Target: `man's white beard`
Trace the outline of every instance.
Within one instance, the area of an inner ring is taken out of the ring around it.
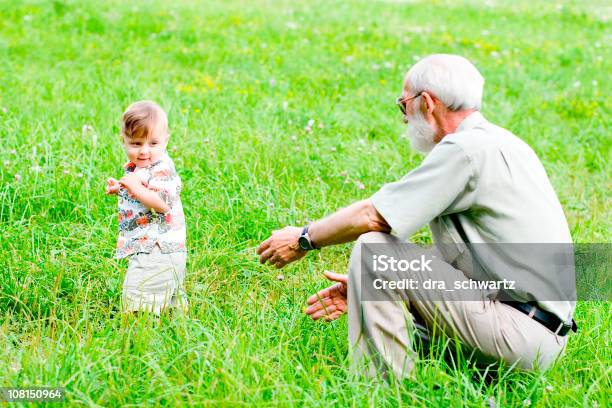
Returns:
[[[434,140],[436,133],[435,129],[429,124],[426,121],[423,114],[418,109],[416,113],[408,118],[409,123],[408,126],[407,135],[411,143],[412,148],[422,153],[429,153],[434,148],[436,144]]]

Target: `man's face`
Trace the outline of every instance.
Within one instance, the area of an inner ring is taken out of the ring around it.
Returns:
[[[128,138],[122,136],[125,150],[129,160],[134,163],[137,167],[146,167],[158,161],[165,151],[168,139],[167,133],[157,131],[147,137],[133,138]]]
[[[412,148],[422,153],[429,153],[435,146],[435,141],[437,129],[429,123],[421,109],[423,96],[419,96],[406,102],[406,113],[404,116],[404,122],[408,124],[407,135],[411,143]],[[404,85],[403,99],[409,99],[416,95],[409,90],[407,85]]]

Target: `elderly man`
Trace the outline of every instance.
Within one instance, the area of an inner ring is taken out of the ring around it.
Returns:
[[[418,315],[430,329],[435,325],[446,335],[458,338],[482,362],[503,361],[520,369],[547,368],[563,351],[569,330],[576,328],[572,319],[575,303],[561,279],[555,278],[547,251],[530,245],[532,251],[544,255],[541,263],[529,262],[520,250],[507,243],[571,243],[571,237],[562,208],[541,163],[530,147],[510,132],[488,122],[480,112],[484,80],[476,68],[465,57],[440,54],[426,57],[414,65],[405,76],[402,95],[397,102],[409,127],[409,137],[414,148],[427,154],[422,163],[399,181],[385,185],[369,199],[355,203],[305,227],[287,227],[274,233],[258,247],[261,263],[269,262],[279,268],[302,257],[310,250],[356,240],[350,262],[348,276],[326,272],[326,277],[337,283],[309,298],[306,313],[313,318],[335,319],[348,311],[350,341],[354,357],[368,365],[371,373],[392,371],[398,377],[410,376],[414,363],[412,315]],[[425,270],[414,274],[421,285],[388,291],[373,296],[361,286],[390,277],[362,258],[362,252],[370,243],[398,247],[427,222],[437,246],[429,251],[413,245],[395,251],[427,263]],[[461,292],[442,287],[424,288],[422,283],[428,278],[471,289]],[[514,282],[501,290],[469,285],[474,282],[496,281]],[[478,250],[477,244],[490,245]]]

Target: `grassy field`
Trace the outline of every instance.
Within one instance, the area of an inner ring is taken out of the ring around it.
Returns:
[[[582,330],[571,337],[565,357],[546,373],[516,373],[502,370],[497,380],[484,383],[466,361],[452,368],[436,356],[419,362],[416,382],[389,383],[352,376],[347,370],[346,318],[328,324],[311,321],[301,313],[306,297],[324,285],[322,270],[344,271],[350,250],[348,245],[324,250],[280,271],[259,265],[253,249],[277,227],[302,224],[375,192],[383,183],[398,179],[422,160],[409,147],[394,99],[400,92],[404,71],[421,56],[436,52],[460,53],[473,61],[487,79],[483,112],[490,120],[513,131],[531,145],[542,159],[566,212],[575,242],[611,242],[610,192],[611,187],[610,6],[606,2],[314,1],[169,2],[11,1],[0,1],[0,281],[0,386],[65,386],[69,404],[94,406],[213,405],[460,406],[607,406],[610,398],[610,303],[580,302],[576,315]],[[189,255],[186,287],[192,307],[187,318],[126,320],[118,315],[124,264],[112,259],[117,231],[116,198],[103,195],[105,178],[120,176],[124,156],[118,137],[120,113],[132,101],[145,98],[157,100],[170,114],[170,150],[184,183],[182,199],[187,214]],[[426,227],[412,238],[419,243],[431,241]]]

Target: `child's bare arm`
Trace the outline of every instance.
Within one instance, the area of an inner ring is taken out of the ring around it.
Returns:
[[[146,207],[154,210],[159,213],[167,213],[170,209],[170,208],[157,192],[151,190],[144,186],[139,177],[135,173],[130,173],[119,180],[119,183],[126,188],[133,197],[137,199]]]

